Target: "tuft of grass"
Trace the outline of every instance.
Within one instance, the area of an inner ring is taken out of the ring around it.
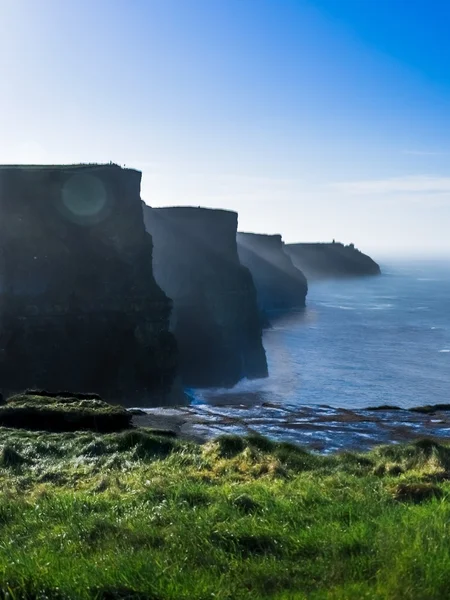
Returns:
[[[12,447],[8,445],[4,445],[0,452],[0,466],[7,468],[15,468],[20,467],[27,460]]]
[[[138,592],[129,587],[119,587],[110,586],[92,590],[93,597],[97,600],[159,600],[161,599],[154,594],[150,595]]]
[[[117,447],[119,451],[134,449],[134,457],[143,459],[156,456],[164,457],[168,455],[175,449],[177,442],[171,437],[156,435],[140,430],[130,430],[122,433],[117,436]]]
[[[246,446],[244,441],[242,437],[237,435],[224,435],[217,438],[218,450],[221,457],[227,458],[231,458],[237,455],[243,451]]]
[[[246,494],[241,494],[235,498],[232,502],[233,505],[236,509],[241,511],[246,514],[252,514],[258,512],[262,510],[262,505],[251,497],[250,495]]]
[[[442,489],[438,486],[431,483],[416,483],[402,482],[395,486],[393,495],[396,500],[403,502],[409,502],[418,503],[436,498],[440,498],[444,495]]]

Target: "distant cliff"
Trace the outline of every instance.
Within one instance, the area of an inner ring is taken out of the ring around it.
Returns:
[[[30,388],[98,392],[107,399],[131,403],[136,399],[151,404],[161,398],[170,388],[176,366],[176,343],[169,329],[171,302],[155,282],[152,271],[152,242],[144,227],[140,190],[141,173],[111,165],[73,166],[0,166],[0,385],[4,393]]]
[[[193,387],[232,386],[244,377],[255,378],[267,376],[267,364],[262,342],[262,332],[257,307],[255,287],[250,272],[240,264],[236,246],[237,214],[229,211],[187,207],[158,208],[154,209],[144,205],[145,224],[154,241],[154,271],[157,282],[174,301],[174,314],[172,328],[180,349],[180,369],[183,382]]]
[[[380,267],[373,259],[356,249],[353,244],[344,246],[342,243],[331,242],[333,243],[307,243],[289,244],[285,245],[285,249],[292,259],[293,263],[304,272],[308,279],[361,276],[366,275],[376,275],[380,274]]]
[[[284,311],[304,307],[308,288],[305,276],[299,269],[295,267],[290,257],[285,253],[281,235],[271,235],[247,233],[238,233],[237,238],[239,257],[243,265],[249,268],[256,285],[259,307],[265,313],[272,311]]]

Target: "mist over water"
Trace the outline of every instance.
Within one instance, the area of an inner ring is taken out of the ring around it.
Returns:
[[[271,402],[295,407],[324,404],[338,407],[361,408],[383,404],[391,404],[406,408],[425,404],[446,403],[450,401],[450,261],[398,261],[381,263],[383,276],[311,283],[305,312],[291,314],[278,319],[264,335],[270,375],[266,380],[244,381],[231,390],[202,390],[193,392],[196,402],[246,403]]]

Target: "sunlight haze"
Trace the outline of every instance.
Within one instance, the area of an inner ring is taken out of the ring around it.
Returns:
[[[69,2],[57,0],[0,0],[0,163],[48,163],[113,162],[143,171],[142,197],[150,206],[199,205],[238,211],[240,230],[282,234],[286,242],[342,240],[369,252],[431,254],[450,253],[450,40],[447,30],[450,14],[449,3],[420,0],[107,0]]]

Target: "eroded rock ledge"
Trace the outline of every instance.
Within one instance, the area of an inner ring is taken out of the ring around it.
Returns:
[[[145,225],[154,242],[154,271],[157,282],[174,302],[174,312],[172,326],[180,351],[180,370],[183,383],[191,387],[232,386],[244,377],[255,378],[267,376],[267,364],[262,342],[261,324],[258,313],[255,287],[250,273],[239,261],[236,242],[237,214],[230,211],[188,207],[154,208],[144,206]]]
[[[295,266],[302,270],[305,274],[308,280],[324,278],[343,277],[349,277],[369,275],[379,275],[381,271],[379,266],[372,258],[355,248],[353,244],[346,245],[336,242],[330,243],[308,243],[286,244],[285,250],[291,258]]]
[[[438,439],[450,439],[450,421],[449,406],[421,407],[408,410],[389,406],[352,410],[321,405],[297,407],[271,402],[270,398],[250,393],[218,394],[208,397],[208,403],[200,402],[186,408],[148,409],[133,417],[134,425],[170,430],[182,437],[199,441],[206,441],[225,434],[242,435],[256,434],[263,435],[275,440],[292,442],[309,449],[324,453],[346,450],[366,451],[378,444],[415,441],[427,437]]]
[[[285,253],[281,235],[270,235],[238,232],[237,238],[239,257],[242,263],[249,268],[255,282],[260,310],[264,313],[269,313],[273,311],[286,311],[304,307],[308,288],[305,276],[299,269],[295,267],[290,257]]]
[[[126,403],[136,398],[150,406],[160,402],[170,389],[176,366],[176,343],[169,329],[171,302],[155,282],[152,271],[152,242],[144,227],[140,191],[141,173],[111,165],[40,166],[4,166],[0,168],[0,381],[3,393],[9,394],[27,387],[53,389],[73,389],[98,392],[106,399]]]

